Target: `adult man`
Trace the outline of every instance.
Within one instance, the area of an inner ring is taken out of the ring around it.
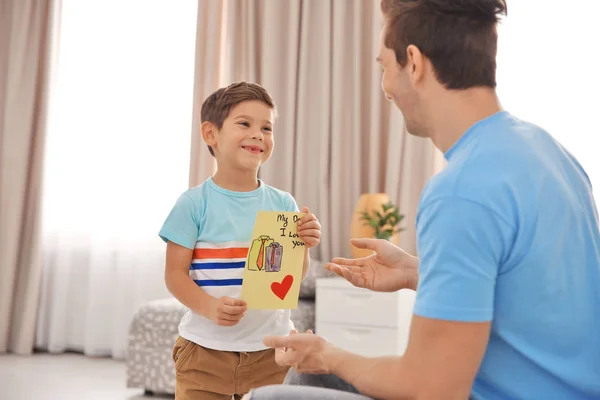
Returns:
[[[331,386],[346,380],[347,388],[363,395],[297,386],[273,386],[251,392],[251,399],[362,399],[367,398],[390,399],[579,399],[600,398],[600,239],[598,217],[589,179],[577,161],[542,129],[514,117],[502,109],[495,93],[495,67],[498,15],[506,13],[506,3],[498,0],[382,0],[381,6],[385,21],[378,60],[383,68],[382,89],[403,113],[409,133],[430,139],[445,155],[449,165],[429,182],[421,197],[417,220],[418,260],[384,241],[362,240],[354,244],[375,250],[377,254],[361,260],[334,259],[329,268],[359,286],[382,291],[410,288],[418,290],[408,346],[403,357],[365,358],[340,350],[316,335],[306,334],[264,338],[267,345],[278,348],[277,363],[293,366],[303,381],[312,377],[312,385]]]

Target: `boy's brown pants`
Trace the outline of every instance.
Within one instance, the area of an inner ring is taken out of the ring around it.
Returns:
[[[282,384],[289,368],[276,365],[273,348],[256,352],[231,352],[208,349],[179,336],[173,350],[173,357],[176,373],[176,400],[229,400],[234,396],[238,400],[251,389],[272,384]]]

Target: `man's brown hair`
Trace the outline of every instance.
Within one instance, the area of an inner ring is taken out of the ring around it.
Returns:
[[[501,14],[507,15],[506,0],[381,0],[381,8],[385,21],[384,45],[395,52],[397,62],[402,66],[406,66],[407,56],[406,48],[411,44],[417,47],[432,63],[438,81],[448,89],[467,89],[473,87],[496,87],[497,23]]]
[[[219,89],[206,98],[201,107],[201,123],[207,122],[211,122],[219,129],[221,129],[225,120],[229,114],[231,108],[242,102],[256,100],[261,101],[274,110],[275,110],[275,104],[268,91],[258,84],[246,82],[238,82]],[[213,158],[215,155],[212,147],[208,145],[208,149]]]

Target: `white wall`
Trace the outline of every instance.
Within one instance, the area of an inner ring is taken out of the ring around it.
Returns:
[[[590,176],[596,197],[600,199],[600,99],[600,57],[598,53],[600,46],[600,1],[592,0],[508,0],[508,16],[499,27],[498,74],[498,92],[503,106],[516,116],[528,120],[545,128],[570,151],[578,158]]]

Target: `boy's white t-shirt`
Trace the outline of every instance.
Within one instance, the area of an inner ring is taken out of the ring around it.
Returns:
[[[298,208],[294,199],[290,194],[266,185],[261,180],[258,189],[250,192],[235,192],[221,188],[210,178],[202,184],[185,192],[179,198],[167,218],[159,234],[165,242],[170,241],[195,251],[190,269],[190,277],[207,293],[216,298],[224,296],[240,299],[245,262],[251,239],[257,212],[261,210],[298,212]],[[179,326],[180,336],[206,348],[225,351],[248,352],[263,350],[267,348],[262,342],[266,335],[288,335],[294,326],[290,318],[290,310],[247,310],[243,318],[234,326],[220,326],[209,319],[190,310],[185,314]]]

